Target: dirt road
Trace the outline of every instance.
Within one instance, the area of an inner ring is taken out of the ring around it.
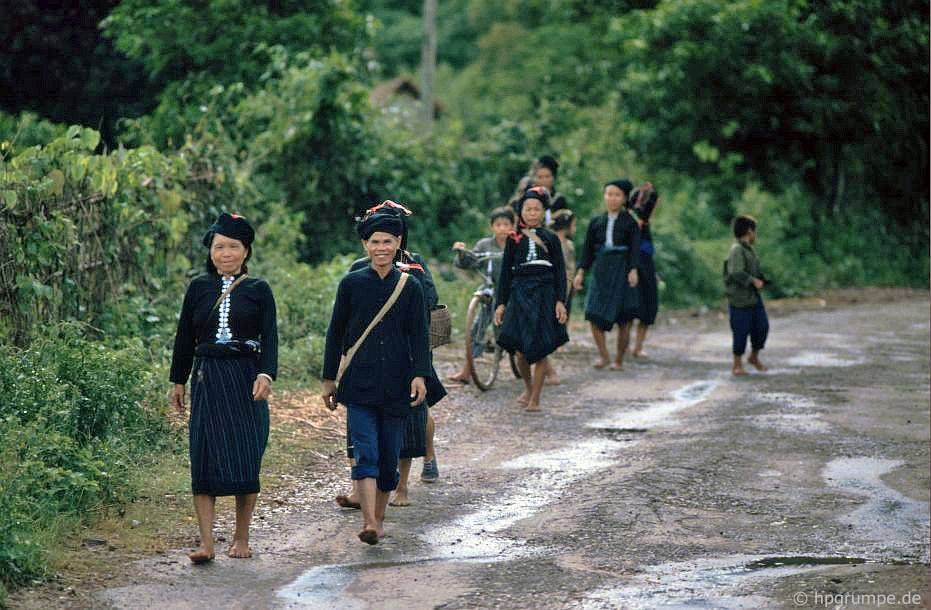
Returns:
[[[389,509],[389,538],[373,548],[356,541],[361,515],[335,507],[331,499],[346,477],[340,448],[334,443],[332,458],[313,467],[329,469],[328,483],[295,487],[309,500],[300,511],[263,503],[254,537],[254,560],[219,559],[205,568],[188,565],[184,550],[138,562],[123,586],[97,592],[96,607],[139,608],[526,608],[652,608],[656,607],[759,608],[879,607],[925,607],[929,591],[929,302],[927,298],[783,312],[773,307],[771,338],[764,355],[771,371],[733,379],[728,368],[729,333],[726,320],[715,314],[664,321],[649,338],[649,360],[628,363],[622,373],[589,369],[591,341],[580,329],[558,362],[564,384],[545,389],[543,415],[526,415],[512,402],[519,385],[510,377],[484,395],[471,388],[458,389],[436,409],[441,480],[434,485],[412,484],[412,507]]]

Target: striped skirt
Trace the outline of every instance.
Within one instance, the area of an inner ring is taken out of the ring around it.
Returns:
[[[514,276],[509,298],[497,342],[505,351],[522,353],[529,364],[533,364],[543,359],[569,340],[566,326],[558,322],[555,315],[555,306],[556,300],[552,269],[543,267],[520,272]]]
[[[256,493],[260,491],[259,472],[269,433],[269,409],[266,401],[252,401],[252,389],[256,374],[256,362],[254,356],[235,358],[197,358],[192,386],[192,402],[189,427],[190,460],[193,493],[220,496]]]
[[[638,289],[629,285],[628,278],[628,250],[625,246],[604,248],[598,253],[593,266],[592,275],[585,306],[585,318],[603,331],[608,331],[617,323],[624,323],[636,318],[640,309],[640,301]]]

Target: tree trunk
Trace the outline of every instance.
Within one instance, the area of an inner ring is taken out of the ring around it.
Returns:
[[[436,64],[437,42],[437,0],[424,0],[423,11],[424,34],[421,59],[422,69],[421,99],[424,121],[430,126],[433,122],[435,117],[434,106],[434,84]]]

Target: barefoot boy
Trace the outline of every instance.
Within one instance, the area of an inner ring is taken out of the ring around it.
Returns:
[[[752,247],[757,237],[757,221],[750,216],[742,215],[735,218],[733,225],[734,234],[738,241],[732,246],[724,268],[725,290],[729,304],[730,323],[733,339],[733,357],[732,374],[740,376],[747,374],[742,363],[742,357],[746,349],[747,339],[749,335],[752,350],[748,362],[761,372],[767,370],[759,358],[759,352],[763,349],[769,330],[768,318],[759,291],[765,284],[760,268],[759,260]]]

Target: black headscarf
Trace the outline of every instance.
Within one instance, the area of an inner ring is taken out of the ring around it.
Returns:
[[[204,236],[202,241],[205,246],[209,248],[212,243],[214,235],[219,234],[242,242],[245,247],[251,249],[251,245],[254,241],[255,233],[253,228],[243,216],[224,212],[217,219],[208,229]]]
[[[574,213],[568,209],[563,209],[555,212],[552,216],[550,227],[553,231],[556,231],[568,228],[571,225],[572,221],[575,217]]]
[[[402,225],[401,244],[399,249],[399,253],[407,250],[408,236],[408,225],[407,216],[413,215],[413,211],[402,204],[397,203],[391,200],[386,200],[381,203],[368,209],[361,218],[356,218],[359,222],[377,213],[391,214],[397,216],[401,221]]]
[[[539,167],[544,167],[550,170],[555,180],[557,175],[559,164],[557,160],[553,156],[549,155],[544,155],[539,158],[537,162]]]
[[[606,187],[612,185],[617,187],[621,189],[625,194],[625,204],[629,200],[633,185],[631,181],[625,178],[621,178],[623,179],[618,179],[608,182],[604,185]]]
[[[550,196],[548,190],[544,187],[538,186],[534,186],[526,189],[523,193],[520,198],[515,204],[515,210],[520,222],[521,218],[522,209],[525,201],[531,199],[539,200],[543,205],[544,211],[550,207]]]
[[[386,232],[401,239],[405,232],[405,224],[400,214],[386,210],[384,211],[380,210],[365,217],[357,223],[357,232],[361,239],[366,240],[370,238],[375,232]]]

